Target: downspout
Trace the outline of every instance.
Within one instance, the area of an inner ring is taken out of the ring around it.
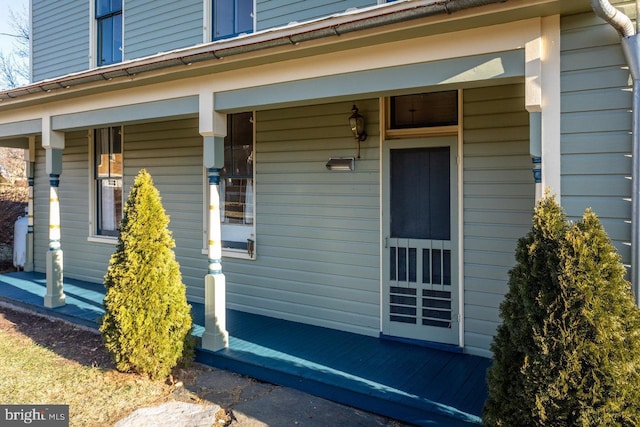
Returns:
[[[639,116],[640,110],[640,44],[633,24],[630,18],[611,5],[608,0],[590,0],[591,6],[597,15],[608,23],[620,34],[623,51],[633,80],[632,129],[632,206],[631,223],[632,227],[631,234],[631,282],[637,305],[640,305],[640,120]]]

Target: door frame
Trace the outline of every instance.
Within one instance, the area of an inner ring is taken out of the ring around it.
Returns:
[[[385,278],[388,274],[387,243],[387,237],[389,237],[389,225],[388,218],[390,214],[389,198],[390,194],[390,153],[392,149],[404,149],[448,146],[450,150],[451,181],[450,186],[452,266],[451,276],[455,283],[456,289],[451,291],[456,292],[455,303],[456,318],[454,322],[458,325],[457,342],[454,346],[463,347],[464,314],[462,310],[464,306],[462,263],[462,258],[461,195],[462,191],[460,151],[461,140],[457,132],[449,135],[430,136],[426,135],[418,138],[384,140],[381,149],[381,241],[380,252],[381,256],[380,283],[381,301],[380,314],[380,328],[382,336],[394,336],[388,334],[389,330],[388,310],[389,300],[388,293],[385,288]],[[427,336],[423,341],[443,345],[451,345],[430,340]]]

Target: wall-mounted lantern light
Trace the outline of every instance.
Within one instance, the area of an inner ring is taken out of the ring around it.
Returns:
[[[350,127],[356,141],[357,147],[356,158],[360,159],[360,142],[365,141],[367,137],[367,134],[365,130],[365,121],[363,116],[359,114],[359,111],[355,103],[352,108],[352,114],[349,118]]]
[[[326,165],[327,169],[333,171],[353,171],[355,166],[355,157],[330,157]]]

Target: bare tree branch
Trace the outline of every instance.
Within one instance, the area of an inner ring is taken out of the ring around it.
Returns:
[[[6,55],[0,51],[0,81],[6,88],[14,88],[19,86],[28,82],[28,69],[25,67],[23,62],[18,62],[12,54]]]
[[[19,11],[15,11],[9,7],[9,14],[11,26],[15,37],[14,46],[18,55],[23,58],[29,58],[29,43],[30,39],[29,16],[26,6],[25,6]]]
[[[0,88],[14,88],[28,83],[30,78],[29,67],[29,41],[30,37],[29,24],[29,16],[27,8],[23,7],[21,11],[16,11],[9,7],[8,12],[12,33],[2,33],[3,35],[13,37],[14,41],[13,45],[13,49],[10,53],[0,52]]]

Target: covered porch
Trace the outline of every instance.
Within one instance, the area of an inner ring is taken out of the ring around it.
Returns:
[[[215,353],[197,348],[196,361],[253,377],[257,379],[298,389],[322,397],[417,425],[450,426],[481,424],[480,417],[483,403],[487,395],[485,373],[490,364],[490,359],[375,338],[227,309],[227,326],[229,333],[229,347]],[[0,301],[97,329],[102,312],[102,300],[105,292],[103,285],[72,279],[64,279],[66,305],[56,308],[44,307],[43,298],[46,293],[46,277],[42,273],[18,272],[0,275]],[[195,335],[201,336],[204,330],[204,305],[191,302]]]

